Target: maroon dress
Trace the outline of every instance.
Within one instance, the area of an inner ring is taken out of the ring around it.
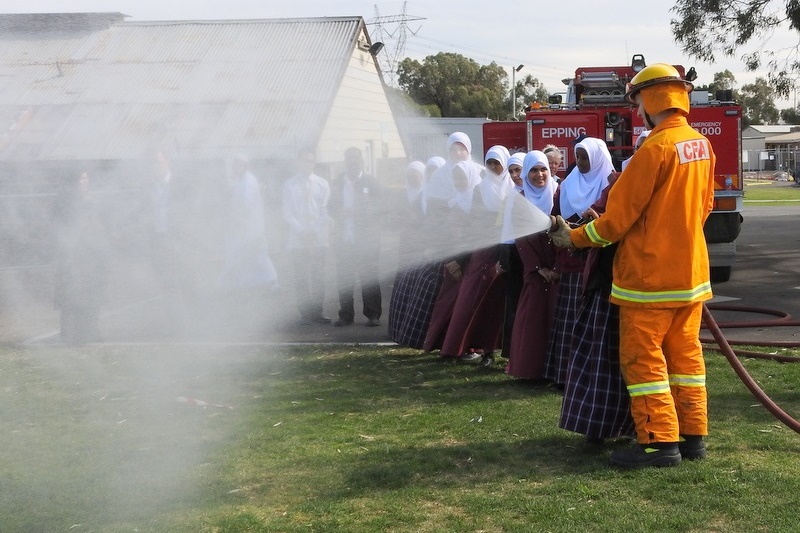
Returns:
[[[503,278],[498,276],[496,268],[499,258],[499,245],[478,250],[472,253],[466,270],[461,281],[450,322],[440,350],[441,356],[452,357],[459,357],[471,349],[487,353],[492,352],[500,346],[503,320],[503,303],[504,289]]]
[[[430,352],[442,347],[458,296],[462,278],[458,280],[454,279],[447,270],[443,264],[442,267],[443,270],[442,279],[433,309],[430,321],[423,346],[424,352]]]
[[[469,266],[471,253],[467,252],[450,254],[441,260],[442,276],[442,281],[438,291],[423,345],[423,351],[428,352],[442,348],[448,328],[455,309],[460,287]],[[431,228],[431,232],[450,235],[451,244],[455,244],[454,249],[458,250],[458,243],[464,243],[464,235],[470,224],[469,214],[464,212],[457,208],[446,208],[446,202],[442,205],[429,205],[429,211],[432,222],[439,225],[437,230]],[[454,279],[445,266],[449,261],[455,261],[459,263],[463,275],[458,280]]]
[[[539,267],[552,269],[555,263],[555,251],[547,235],[536,234],[517,239],[516,243],[523,265],[523,286],[518,305],[512,332],[511,353],[506,373],[513,377],[524,379],[539,379],[543,377],[547,354],[547,349],[553,315],[557,283],[549,283],[538,272]]]
[[[496,269],[499,259],[499,244],[471,251],[466,269],[462,263],[462,276],[452,308],[451,317],[440,348],[440,354],[444,357],[460,357],[471,349],[489,354],[500,346],[503,318],[502,306],[504,290],[503,278],[499,278]],[[498,213],[485,208],[480,188],[476,187],[474,192],[472,206],[468,214],[456,208],[450,211],[450,220],[455,224],[451,235],[465,243],[470,243],[473,236],[479,236],[479,241],[495,232]]]

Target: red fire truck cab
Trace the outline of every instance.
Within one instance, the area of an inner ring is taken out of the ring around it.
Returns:
[[[549,105],[531,108],[526,114],[525,121],[501,122],[488,122],[483,125],[483,149],[500,143],[512,151],[540,149],[549,144],[556,145],[562,153],[561,176],[574,161],[573,145],[576,138],[583,135],[605,139],[616,169],[621,170],[621,163],[633,153],[633,144],[640,133],[646,129],[635,108],[624,100],[626,84],[645,64],[643,56],[637,54],[628,66],[578,68],[573,79],[568,82],[566,98],[561,95],[551,96]],[[728,281],[735,258],[735,241],[740,231],[743,191],[741,164],[741,107],[732,101],[730,91],[721,91],[712,100],[707,92],[695,90],[692,94],[692,104],[688,123],[709,139],[717,157],[715,173],[715,196],[714,209],[707,221],[704,230],[711,261],[711,273],[713,281]],[[675,65],[681,76],[687,75],[683,67]],[[693,68],[688,75],[693,77]]]

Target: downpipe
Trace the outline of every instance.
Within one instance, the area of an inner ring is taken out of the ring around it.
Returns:
[[[744,367],[729,343],[722,333],[720,327],[712,315],[709,307],[703,304],[702,314],[705,327],[710,331],[721,351],[735,371],[737,375],[757,400],[777,419],[795,432],[800,434],[800,423],[788,414],[767,395],[750,375]],[[800,322],[792,320],[788,314],[763,310],[759,310],[755,312],[768,312],[768,314],[776,314],[782,317],[777,321],[770,321],[768,325],[795,325],[800,326]],[[714,309],[745,311],[753,311],[753,308],[731,308],[719,306]],[[726,327],[753,327],[750,322],[733,325],[726,325]],[[785,356],[782,361],[789,362],[798,362],[800,358]],[[781,347],[799,347],[799,343],[782,343]],[[782,360],[768,354],[759,354],[767,358],[777,360]],[[750,345],[768,345],[762,342],[751,342]],[[707,342],[703,338],[700,342]],[[771,342],[769,346],[775,346]],[[745,355],[744,351],[739,353]]]

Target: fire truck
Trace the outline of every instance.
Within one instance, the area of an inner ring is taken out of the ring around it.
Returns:
[[[574,161],[574,140],[582,135],[604,139],[610,151],[615,168],[620,171],[622,161],[632,155],[635,140],[646,128],[633,106],[625,101],[626,84],[646,65],[643,55],[634,55],[629,66],[583,67],[577,69],[573,78],[567,81],[567,93],[551,95],[548,105],[533,105],[527,109],[524,121],[488,122],[483,125],[483,149],[500,143],[512,151],[540,149],[549,144],[556,145],[562,153],[562,174]],[[741,107],[732,101],[731,91],[719,91],[714,97],[703,91],[693,91],[691,95],[691,111],[688,118],[689,124],[709,139],[716,155],[714,206],[704,228],[711,264],[712,281],[721,282],[729,279],[736,255],[735,244],[742,224],[743,188],[741,165]],[[683,66],[674,65],[682,77],[692,81],[697,75],[692,67],[687,74]]]

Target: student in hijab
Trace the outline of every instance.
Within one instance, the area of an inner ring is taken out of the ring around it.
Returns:
[[[577,309],[580,298],[582,274],[585,267],[586,252],[559,248],[557,252],[556,267],[560,275],[556,301],[555,317],[548,349],[548,361],[544,377],[555,382],[557,386],[562,387],[566,381],[566,375],[572,341],[572,332],[577,316]],[[583,214],[600,196],[614,170],[609,151],[604,141],[596,138],[587,137],[575,145],[576,166],[559,186],[554,205],[553,214],[562,216],[570,222],[578,222]]]
[[[390,305],[389,332],[391,338],[400,345],[418,349],[423,347],[433,308],[443,276],[441,259],[434,256],[435,242],[430,237],[429,217],[426,213],[424,197],[426,186],[433,174],[447,163],[441,156],[432,156],[423,166],[423,178],[420,193],[416,196],[415,173],[420,167],[412,163],[406,170],[407,186],[404,192],[406,196],[406,207],[417,214],[411,216],[411,223],[408,229],[401,229],[401,240],[408,238],[413,241],[414,251],[412,255],[402,255],[408,252],[401,252],[399,268],[404,272],[402,286],[397,289],[397,300],[394,305]],[[416,197],[416,202],[411,204],[410,196]]]
[[[425,247],[430,261],[437,261],[442,278],[437,293],[437,301],[441,299],[449,300],[436,305],[429,325],[434,330],[432,334],[427,334],[422,348],[427,351],[440,348],[457,293],[457,284],[460,280],[461,273],[456,271],[455,266],[459,264],[454,257],[465,263],[469,256],[463,249],[457,250],[462,242],[453,236],[464,228],[452,228],[453,218],[450,203],[458,194],[453,181],[453,170],[456,165],[463,163],[462,167],[476,167],[479,174],[481,167],[471,160],[471,140],[464,132],[455,132],[447,138],[446,147],[448,156],[446,162],[433,173],[428,180],[423,191],[423,208],[426,215]],[[466,202],[466,195],[469,195],[469,204],[471,208],[472,189],[462,194],[462,203]],[[475,173],[470,169],[470,176]]]
[[[619,357],[619,307],[610,302],[613,260],[617,247],[615,243],[608,246],[589,250],[582,278],[582,295],[574,328],[559,424],[561,428],[585,435],[588,444],[599,445],[609,438],[630,437],[636,433],[630,410],[630,397],[622,376]],[[610,184],[603,192],[599,200],[583,213],[583,218],[593,220],[599,218],[604,212],[609,192],[617,178],[616,172],[609,180]]]
[[[523,191],[523,181],[521,175],[525,152],[518,152],[510,155],[507,163],[509,175],[514,186],[518,193]]]
[[[523,285],[523,267],[515,242],[515,236],[510,217],[505,216],[512,208],[509,204],[517,198],[513,196],[506,198],[501,236],[499,267],[498,272],[505,276],[505,298],[501,357],[509,359],[513,325],[520,293]],[[525,153],[517,152],[509,157],[507,165],[510,177],[514,186],[514,190],[511,194],[518,193],[521,198],[523,191],[523,182],[521,176]]]
[[[427,183],[436,171],[440,168],[446,165],[447,161],[443,157],[439,156],[432,156],[426,161],[425,166],[425,182]]]
[[[415,264],[423,252],[420,246],[419,236],[424,232],[424,217],[422,205],[422,194],[427,172],[426,165],[420,161],[413,161],[407,167],[405,173],[405,188],[399,202],[397,223],[400,227],[398,249],[399,269],[393,286],[388,315],[388,332],[393,341],[402,346],[422,348],[440,279],[439,269],[428,263]]]
[[[441,243],[443,249],[450,255],[443,260],[443,279],[436,300],[423,348],[427,352],[442,348],[458,296],[461,283],[471,256],[469,241],[472,235],[472,226],[475,218],[471,216],[476,188],[481,180],[479,167],[467,160],[456,163],[451,169],[453,194],[446,204],[447,210],[441,214],[438,220],[438,235],[447,239]],[[442,357],[459,357],[458,353],[441,352]]]
[[[482,180],[479,185],[478,191],[481,197],[485,210],[495,214],[499,212],[504,201],[507,196],[514,187],[514,185],[507,168],[510,155],[508,149],[500,145],[495,145],[488,149],[484,159],[485,164],[485,168],[482,174]]]
[[[523,266],[523,286],[520,296],[513,327],[513,334],[510,349],[510,358],[505,372],[512,377],[523,379],[539,379],[543,377],[558,274],[555,270],[555,256],[554,249],[546,233],[537,233],[517,238],[516,244]],[[526,154],[522,170],[525,200],[529,202],[543,213],[551,213],[557,185],[550,175],[548,159],[541,151],[531,151]]]
[[[500,346],[502,329],[504,278],[498,276],[499,246],[499,229],[497,221],[507,195],[515,190],[507,171],[508,149],[497,144],[487,151],[485,158],[486,167],[482,173],[482,179],[475,189],[470,221],[471,235],[477,249],[472,252],[460,286],[452,317],[440,352],[442,356],[458,357],[465,362],[480,362],[483,367],[490,367],[494,363],[493,352]]]
[[[426,212],[430,209],[434,211],[447,211],[447,202],[457,193],[453,187],[452,170],[455,165],[463,161],[476,165],[471,160],[471,151],[472,147],[470,138],[464,132],[455,132],[448,137],[446,144],[448,156],[446,163],[436,170],[430,177],[423,192],[423,205]]]

